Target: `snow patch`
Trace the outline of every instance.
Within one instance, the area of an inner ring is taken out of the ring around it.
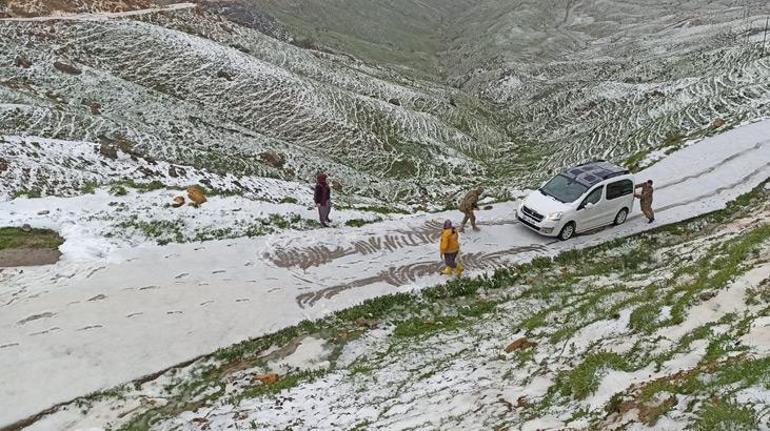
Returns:
[[[307,337],[302,340],[293,353],[286,357],[268,363],[268,367],[275,372],[286,372],[294,370],[303,370],[323,368],[328,368],[329,362],[325,359],[329,356],[330,351],[325,340],[313,337]]]

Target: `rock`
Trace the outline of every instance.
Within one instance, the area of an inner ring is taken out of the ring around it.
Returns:
[[[8,161],[2,158],[0,158],[0,173],[4,172],[4,171],[8,170],[9,166],[9,165]]]
[[[345,330],[341,330],[339,334],[332,338],[333,343],[334,342],[346,341],[350,338],[350,333]]]
[[[519,408],[525,408],[529,406],[530,404],[526,396],[525,395],[521,395],[517,400],[516,406]]]
[[[23,56],[19,56],[16,58],[15,65],[18,67],[24,68],[28,68],[32,66],[32,64],[30,60]]]
[[[55,102],[61,104],[65,103],[66,101],[63,96],[60,95],[54,92],[50,91],[46,92],[46,97]]]
[[[196,418],[191,419],[191,422],[203,427],[206,427],[205,429],[208,427],[209,421],[208,419],[200,417],[196,417]]]
[[[66,73],[72,75],[79,75],[83,72],[81,70],[74,66],[69,64],[57,61],[55,62],[54,63],[54,67],[58,70],[64,73]]]
[[[717,295],[717,293],[713,291],[705,291],[707,292],[702,292],[699,296],[699,298],[703,301],[707,301],[713,298]]]
[[[99,136],[100,144],[99,153],[107,158],[116,159],[118,155],[118,151],[120,151],[131,156],[134,161],[141,156],[140,152],[134,149],[135,144],[127,138],[121,135],[114,138],[101,135]],[[149,162],[149,158],[145,158]]]
[[[28,224],[23,224],[21,228],[22,231],[25,232],[31,232],[32,230],[31,226]]]
[[[268,385],[276,383],[280,380],[280,376],[278,374],[274,373],[269,373],[265,374],[254,375],[252,380],[256,380],[261,382],[266,385]]]
[[[102,143],[99,148],[99,154],[107,158],[114,160],[116,160],[118,156],[117,149],[115,146],[109,144],[103,143]]]
[[[40,216],[49,214],[51,212],[48,210],[44,210],[40,211],[36,214]]]
[[[98,103],[92,100],[83,100],[82,99],[81,104],[88,107],[90,111],[93,115],[99,115],[101,112],[101,105]]]
[[[173,201],[172,206],[172,207],[177,208],[178,208],[184,205],[185,203],[185,198],[182,196],[176,196]]]
[[[207,201],[207,199],[202,188],[196,185],[188,188],[187,191],[188,197],[192,202],[191,206],[198,207]]]
[[[220,78],[225,79],[229,81],[232,81],[232,76],[228,73],[225,71],[221,70],[217,72],[217,77]]]
[[[262,160],[269,165],[275,168],[280,169],[284,166],[286,161],[284,156],[281,154],[271,150],[264,152],[259,155]]]
[[[717,129],[722,127],[725,125],[725,121],[721,118],[717,118],[711,123],[710,128],[713,129]]]
[[[137,170],[142,173],[145,177],[152,177],[157,176],[157,172],[154,171],[150,168],[144,166],[140,166]]]
[[[389,98],[389,103],[396,106],[401,106],[399,99],[395,98],[391,98],[390,100]]]
[[[362,327],[364,327],[368,329],[373,329],[377,328],[378,324],[378,322],[374,320],[362,318],[358,318],[355,322],[357,326]]]
[[[179,177],[179,174],[175,166],[171,165],[170,165],[168,169],[168,175],[173,178],[175,178]]]
[[[492,210],[493,208],[493,206],[491,205],[487,205],[483,207],[483,210]]]
[[[505,352],[510,353],[519,350],[527,349],[533,347],[537,346],[537,343],[529,341],[525,336],[514,341],[505,348]]]

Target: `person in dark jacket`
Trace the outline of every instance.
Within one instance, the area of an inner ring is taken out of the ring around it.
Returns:
[[[328,227],[328,223],[331,223],[329,216],[331,208],[331,189],[327,181],[327,174],[322,173],[317,176],[317,182],[315,186],[314,199],[319,215],[319,220],[322,227]]]

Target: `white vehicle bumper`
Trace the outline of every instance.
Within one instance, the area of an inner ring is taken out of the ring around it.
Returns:
[[[542,235],[552,237],[558,236],[562,226],[562,221],[551,221],[544,218],[540,221],[524,213],[521,208],[517,208],[516,212],[517,220],[523,225],[532,230],[537,232]]]

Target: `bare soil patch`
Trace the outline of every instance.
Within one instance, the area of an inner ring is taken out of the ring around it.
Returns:
[[[0,231],[0,267],[35,266],[54,264],[59,260],[61,253],[57,248],[64,242],[57,232],[45,229],[40,229],[9,227],[2,227]]]

